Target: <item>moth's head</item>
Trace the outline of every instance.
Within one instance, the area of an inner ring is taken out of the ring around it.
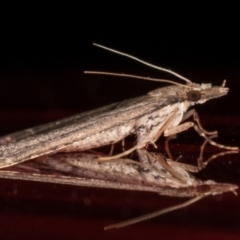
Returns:
[[[214,98],[218,98],[227,94],[229,90],[230,89],[225,87],[226,82],[224,79],[222,86],[212,86],[212,84],[201,84],[189,83],[185,85],[181,84],[176,85],[172,85],[157,89],[154,90],[148,93],[149,96],[160,98],[173,97],[173,96],[177,98],[176,100],[174,97],[174,101],[184,101],[184,100],[189,102],[193,105],[196,104],[200,104],[204,103],[209,100]]]
[[[229,90],[230,89],[225,87],[226,81],[227,80],[224,80],[222,86],[212,86],[212,84],[192,84],[192,83],[186,86],[186,94],[184,98],[191,102],[194,104],[198,103],[200,104],[204,103],[209,100],[214,98],[218,98],[227,94]]]
[[[233,184],[222,183],[218,183],[210,180],[208,180],[202,183],[202,184],[197,186],[196,189],[199,195],[206,195],[204,196],[211,195],[216,195],[221,194],[225,192],[232,192],[235,194],[237,194],[236,191],[238,188],[238,186]]]

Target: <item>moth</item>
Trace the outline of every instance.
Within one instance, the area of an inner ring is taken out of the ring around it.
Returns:
[[[170,159],[165,158],[161,153],[149,153],[145,148],[139,156],[140,162],[136,162],[125,159],[119,159],[119,161],[109,162],[102,164],[98,164],[98,158],[103,155],[99,153],[80,152],[78,153],[60,153],[52,155],[44,155],[33,160],[25,162],[0,170],[0,178],[5,178],[66,184],[89,187],[94,187],[142,191],[155,192],[161,195],[173,197],[187,197],[191,199],[180,204],[167,208],[142,216],[119,223],[106,227],[105,230],[124,227],[133,224],[185,207],[207,196],[221,194],[227,192],[232,192],[236,194],[237,185],[225,183],[218,183],[210,180],[204,181],[198,180],[185,169],[187,165],[180,165]],[[153,165],[146,163],[144,156],[154,161],[157,161],[157,165]],[[166,167],[173,166],[174,172],[168,171]],[[188,167],[195,167],[189,165]]]
[[[136,150],[142,149],[146,148],[149,144],[155,145],[156,140],[162,135],[167,136],[172,136],[193,126],[197,132],[213,145],[233,151],[238,151],[238,147],[225,146],[212,141],[210,136],[216,135],[216,132],[209,132],[203,129],[201,125],[197,114],[194,109],[188,110],[191,106],[198,104],[202,104],[211,99],[221,97],[227,94],[229,89],[225,85],[225,80],[221,86],[213,86],[210,84],[197,84],[168,69],[157,67],[131,56],[103,46],[95,44],[97,46],[134,59],[143,63],[174,75],[185,81],[187,84],[182,84],[168,80],[158,80],[156,81],[171,83],[171,85],[153,90],[143,96],[115,103],[87,112],[48,124],[35,127],[5,136],[0,139],[0,168],[11,166],[22,162],[42,156],[62,152],[86,151],[87,150],[113,144],[124,139],[131,134],[135,134],[137,139],[135,146],[119,155],[101,158],[100,160],[118,159]],[[195,122],[185,122],[190,116],[194,117]],[[157,80],[155,79],[141,77],[144,79],[151,80]],[[132,77],[130,74],[125,76]]]
[[[197,84],[168,69],[157,67],[124,53],[95,44],[95,45],[131,58],[174,75],[185,81],[186,85],[169,80],[158,79],[156,81],[170,83],[171,85],[154,90],[142,96],[116,103],[61,120],[21,131],[0,138],[0,178],[6,178],[17,179],[97,187],[158,192],[161,195],[183,197],[192,197],[189,201],[151,214],[109,227],[106,229],[122,227],[128,225],[187,206],[209,195],[221,194],[230,191],[234,192],[238,187],[233,184],[218,183],[211,181],[201,181],[192,176],[188,171],[197,171],[218,155],[214,156],[204,163],[201,161],[196,168],[166,158],[159,153],[151,153],[146,150],[147,146],[155,143],[160,136],[171,136],[193,127],[208,142],[220,148],[228,149],[230,153],[238,152],[238,148],[219,144],[211,140],[217,133],[204,130],[195,110],[188,110],[191,106],[204,103],[208,100],[226,95],[229,89],[225,85],[225,80],[221,86],[213,86],[209,84]],[[104,156],[98,153],[88,153],[95,148],[107,145],[111,145],[132,134],[135,134],[137,139],[135,146],[120,154],[113,156]],[[121,158],[136,150],[139,157],[139,162]],[[195,122],[184,122],[192,115]],[[151,80],[157,79],[140,77],[136,78]],[[106,73],[110,75],[120,75],[122,74]],[[100,160],[105,161],[103,164],[98,164]],[[110,162],[105,162],[114,159],[118,161]],[[123,74],[127,77],[134,77],[131,75]],[[106,74],[97,72],[89,72],[99,74]]]

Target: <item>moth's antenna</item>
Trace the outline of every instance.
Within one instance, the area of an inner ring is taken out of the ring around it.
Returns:
[[[93,45],[104,49],[115,53],[132,59],[139,62],[143,64],[159,70],[162,71],[167,72],[187,82],[188,83],[192,83],[191,80],[188,79],[175,72],[168,69],[157,66],[149,63],[138,58],[128,54],[112,49],[99,44],[93,43]]]
[[[120,73],[105,72],[95,71],[84,71],[85,74],[90,74],[103,75],[112,76],[125,77],[138,79],[150,81],[163,82],[169,83],[180,86],[187,87],[186,85],[176,82],[170,80],[162,79],[147,77],[140,76],[128,74]]]

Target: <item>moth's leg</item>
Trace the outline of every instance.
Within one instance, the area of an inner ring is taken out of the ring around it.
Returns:
[[[208,140],[205,140],[203,144],[201,145],[200,152],[197,162],[198,164],[198,166],[196,166],[179,162],[177,162],[179,158],[177,160],[173,160],[171,153],[168,146],[168,143],[172,138],[170,135],[165,142],[165,149],[167,153],[169,158],[167,160],[168,164],[174,168],[174,167],[178,167],[182,168],[187,171],[196,173],[200,171],[207,166],[210,162],[219,157],[224,156],[228,154],[234,154],[239,153],[239,150],[231,150],[215,154],[210,157],[205,161],[204,160],[203,156],[206,144],[208,143]],[[209,139],[211,139],[215,137],[217,137],[217,135],[209,137]]]
[[[173,168],[178,167],[179,167],[189,172],[196,173],[200,171],[204,168],[213,160],[219,157],[224,156],[230,154],[236,154],[239,152],[235,151],[226,151],[224,152],[223,152],[216,154],[213,155],[205,161],[203,163],[202,159],[198,159],[198,166],[196,166],[179,162],[173,161],[175,160],[167,159],[168,164]]]
[[[168,145],[170,140],[176,137],[176,134],[186,130],[191,127],[193,127],[194,123],[190,122],[185,123],[187,124],[181,124],[173,128],[169,129],[164,132],[164,135],[168,137],[165,142],[165,149],[170,159],[173,159]],[[184,115],[181,121],[181,122],[185,122],[184,121],[192,116],[193,116],[194,121],[196,122],[199,129],[206,135],[213,136],[211,135],[217,136],[218,132],[216,131],[208,131],[203,128],[201,124],[200,119],[196,110],[194,109],[193,109],[184,114]]]
[[[164,132],[164,136],[167,136],[176,135],[176,134],[186,130],[191,127],[193,127],[198,134],[206,140],[212,145],[220,148],[227,149],[233,151],[239,151],[239,149],[238,147],[234,147],[221,144],[214,142],[216,141],[211,140],[211,138],[206,135],[198,125],[193,122],[186,122],[182,124],[174,127],[170,129],[166,129]],[[211,135],[214,135],[212,131]],[[215,133],[217,133],[216,131]]]
[[[173,136],[168,136],[165,141],[164,143],[164,147],[168,157],[169,158],[173,160],[174,160],[169,147],[169,141],[176,138],[178,136],[175,135],[171,135]]]
[[[196,173],[203,169],[206,165],[205,164],[203,161],[203,155],[205,148],[205,147],[208,142],[206,139],[203,144],[202,144],[200,149],[200,153],[197,163],[198,161],[198,166],[196,166],[179,162],[173,161],[173,158],[168,159],[168,162],[171,166],[176,167],[180,167],[187,171]],[[171,136],[167,138],[168,141],[171,140]],[[211,139],[215,137],[216,136],[210,136]],[[169,149],[169,152],[171,155],[170,151]]]
[[[193,126],[196,132],[212,145],[217,147],[220,148],[221,148],[233,151],[239,151],[239,148],[238,147],[234,147],[221,144],[214,142],[216,141],[211,140],[211,137],[209,137],[203,132],[199,128],[195,123]]]
[[[213,155],[205,161],[203,163],[202,159],[199,158],[198,162],[199,168],[200,170],[206,167],[209,163],[215,159],[220,157],[223,156],[230,154],[237,154],[240,152],[238,151],[234,151],[228,150],[230,151],[227,151],[216,154]]]
[[[176,135],[176,134],[186,130],[189,128],[194,126],[195,125],[198,127],[199,131],[200,131],[206,135],[210,135],[209,136],[213,135],[217,135],[219,133],[216,131],[208,131],[203,128],[200,122],[200,118],[199,118],[198,114],[195,109],[193,109],[185,113],[181,121],[181,122],[185,122],[184,121],[192,116],[193,116],[193,118],[194,122],[189,122],[183,123],[165,131],[164,134],[165,136]],[[196,124],[194,123],[195,121],[196,123]]]
[[[173,168],[180,167],[178,168],[184,169],[184,170],[189,172],[196,173],[200,171],[198,167],[199,166],[189,165],[191,164],[186,164],[181,162],[177,162],[173,160],[169,159],[167,159],[168,164]]]
[[[205,161],[203,160],[203,156],[205,148],[205,147],[208,142],[209,141],[205,140],[201,147],[200,152],[200,154],[198,160],[198,169],[200,170],[204,168],[213,160],[219,157],[224,156],[230,154],[234,154],[239,153],[239,150],[232,150],[223,152],[216,154],[215,154],[210,157]],[[211,136],[210,139],[214,138],[215,137],[217,136]]]
[[[182,155],[180,155],[177,159],[173,159],[169,146],[169,141],[176,138],[176,135],[171,136],[167,137],[164,143],[165,146],[164,147],[167,154],[168,158],[173,160],[175,161],[179,161],[182,157]]]
[[[111,148],[109,153],[110,157],[113,153],[114,149],[114,144],[111,144]]]
[[[125,139],[124,137],[121,141],[122,148],[122,152],[125,152]],[[110,156],[113,155],[113,151],[114,151],[115,144],[111,144],[111,146],[109,154]]]
[[[185,131],[194,126],[194,122],[186,122],[184,123],[183,123],[174,127],[167,129],[164,131],[164,136],[166,137],[170,136],[175,135],[184,131]]]
[[[180,204],[173,206],[160,210],[138,217],[122,222],[112,225],[105,227],[104,230],[116,229],[124,227],[140,222],[148,220],[153,218],[167,213],[170,212],[186,207],[200,200],[205,197],[201,195],[193,198]]]
[[[125,138],[123,138],[122,141],[122,151],[125,152]]]
[[[123,152],[127,151],[125,149],[125,140],[124,138],[122,142],[123,144]],[[134,151],[130,153],[129,158],[132,159],[133,159],[134,153]]]
[[[183,183],[186,183],[185,170],[184,172],[178,171],[171,167],[168,163],[166,158],[163,154],[159,153],[156,153],[158,154],[148,152],[146,149],[139,149],[137,151],[139,158],[140,163],[146,165],[148,164],[159,171],[156,172],[160,173],[164,172],[165,174],[163,175],[167,175],[168,178],[171,178],[171,175],[176,179]]]
[[[229,154],[234,154],[239,153],[239,148],[235,147],[228,146],[219,144],[214,141],[211,139],[217,137],[217,132],[214,133],[216,133],[215,135],[213,134],[214,132],[210,133],[213,135],[209,137],[207,137],[200,129],[199,130],[197,125],[193,125],[193,126],[198,133],[205,138],[205,140],[200,149],[200,155],[198,159],[198,167],[191,166],[190,168],[186,167],[183,167],[186,165],[181,165],[184,169],[193,172],[197,172],[201,170],[207,166],[211,161],[221,156],[223,156]],[[229,149],[229,151],[224,152],[213,155],[208,159],[205,161],[203,161],[203,155],[205,147],[208,142],[212,145],[221,148]],[[168,156],[171,160],[174,160],[171,153],[169,146],[169,142],[170,140],[175,138],[177,136],[175,135],[171,135],[167,137],[165,143],[165,150]],[[174,129],[170,129],[171,131]],[[176,129],[178,127],[177,125]]]
[[[108,155],[111,156],[112,156],[114,151],[115,145],[116,143],[112,144],[111,145],[110,151]],[[121,141],[122,149],[123,152],[125,152],[125,139],[124,137]]]
[[[103,157],[99,158],[99,161],[104,161],[116,159],[120,158],[129,154],[138,149],[142,149],[146,147],[149,143],[153,144],[156,147],[155,142],[166,130],[175,118],[177,116],[179,109],[175,109],[171,115],[166,119],[164,123],[160,124],[159,125],[152,129],[145,129],[143,130],[145,131],[141,132],[140,127],[137,131],[138,140],[137,145],[131,148],[120,154],[108,157]]]
[[[231,151],[233,150],[223,152],[216,154],[215,154],[210,157],[205,161],[203,160],[203,156],[205,148],[205,147],[208,142],[209,141],[205,140],[201,147],[200,154],[197,161],[198,165],[196,166],[179,162],[177,162],[171,159],[167,159],[168,164],[173,168],[178,167],[179,167],[187,171],[196,173],[200,171],[207,166],[210,162],[219,157],[224,156],[229,154],[233,154],[240,153],[237,151]],[[214,136],[210,137],[212,138],[216,137]]]
[[[208,131],[203,128],[201,124],[199,116],[196,110],[194,109],[190,109],[192,110],[187,111],[184,115],[181,121],[181,122],[185,122],[184,121],[192,116],[193,116],[194,121],[196,122],[198,127],[199,127],[199,129],[207,135],[216,135],[219,133],[216,131]]]
[[[201,146],[200,148],[200,152],[197,163],[198,163],[198,169],[200,170],[204,168],[207,164],[208,160],[206,161],[206,165],[203,160],[203,156],[205,148],[205,147],[208,142],[206,139]],[[212,138],[217,137],[217,135],[215,136],[211,136],[210,139],[214,139]]]

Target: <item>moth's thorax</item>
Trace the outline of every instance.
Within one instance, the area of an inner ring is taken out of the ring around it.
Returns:
[[[177,109],[177,113],[175,118],[171,123],[168,128],[171,128],[177,126],[181,122],[184,115],[186,111],[187,111],[191,104],[189,101],[182,101],[184,102],[180,102],[175,104],[174,105],[172,112],[175,109]]]

